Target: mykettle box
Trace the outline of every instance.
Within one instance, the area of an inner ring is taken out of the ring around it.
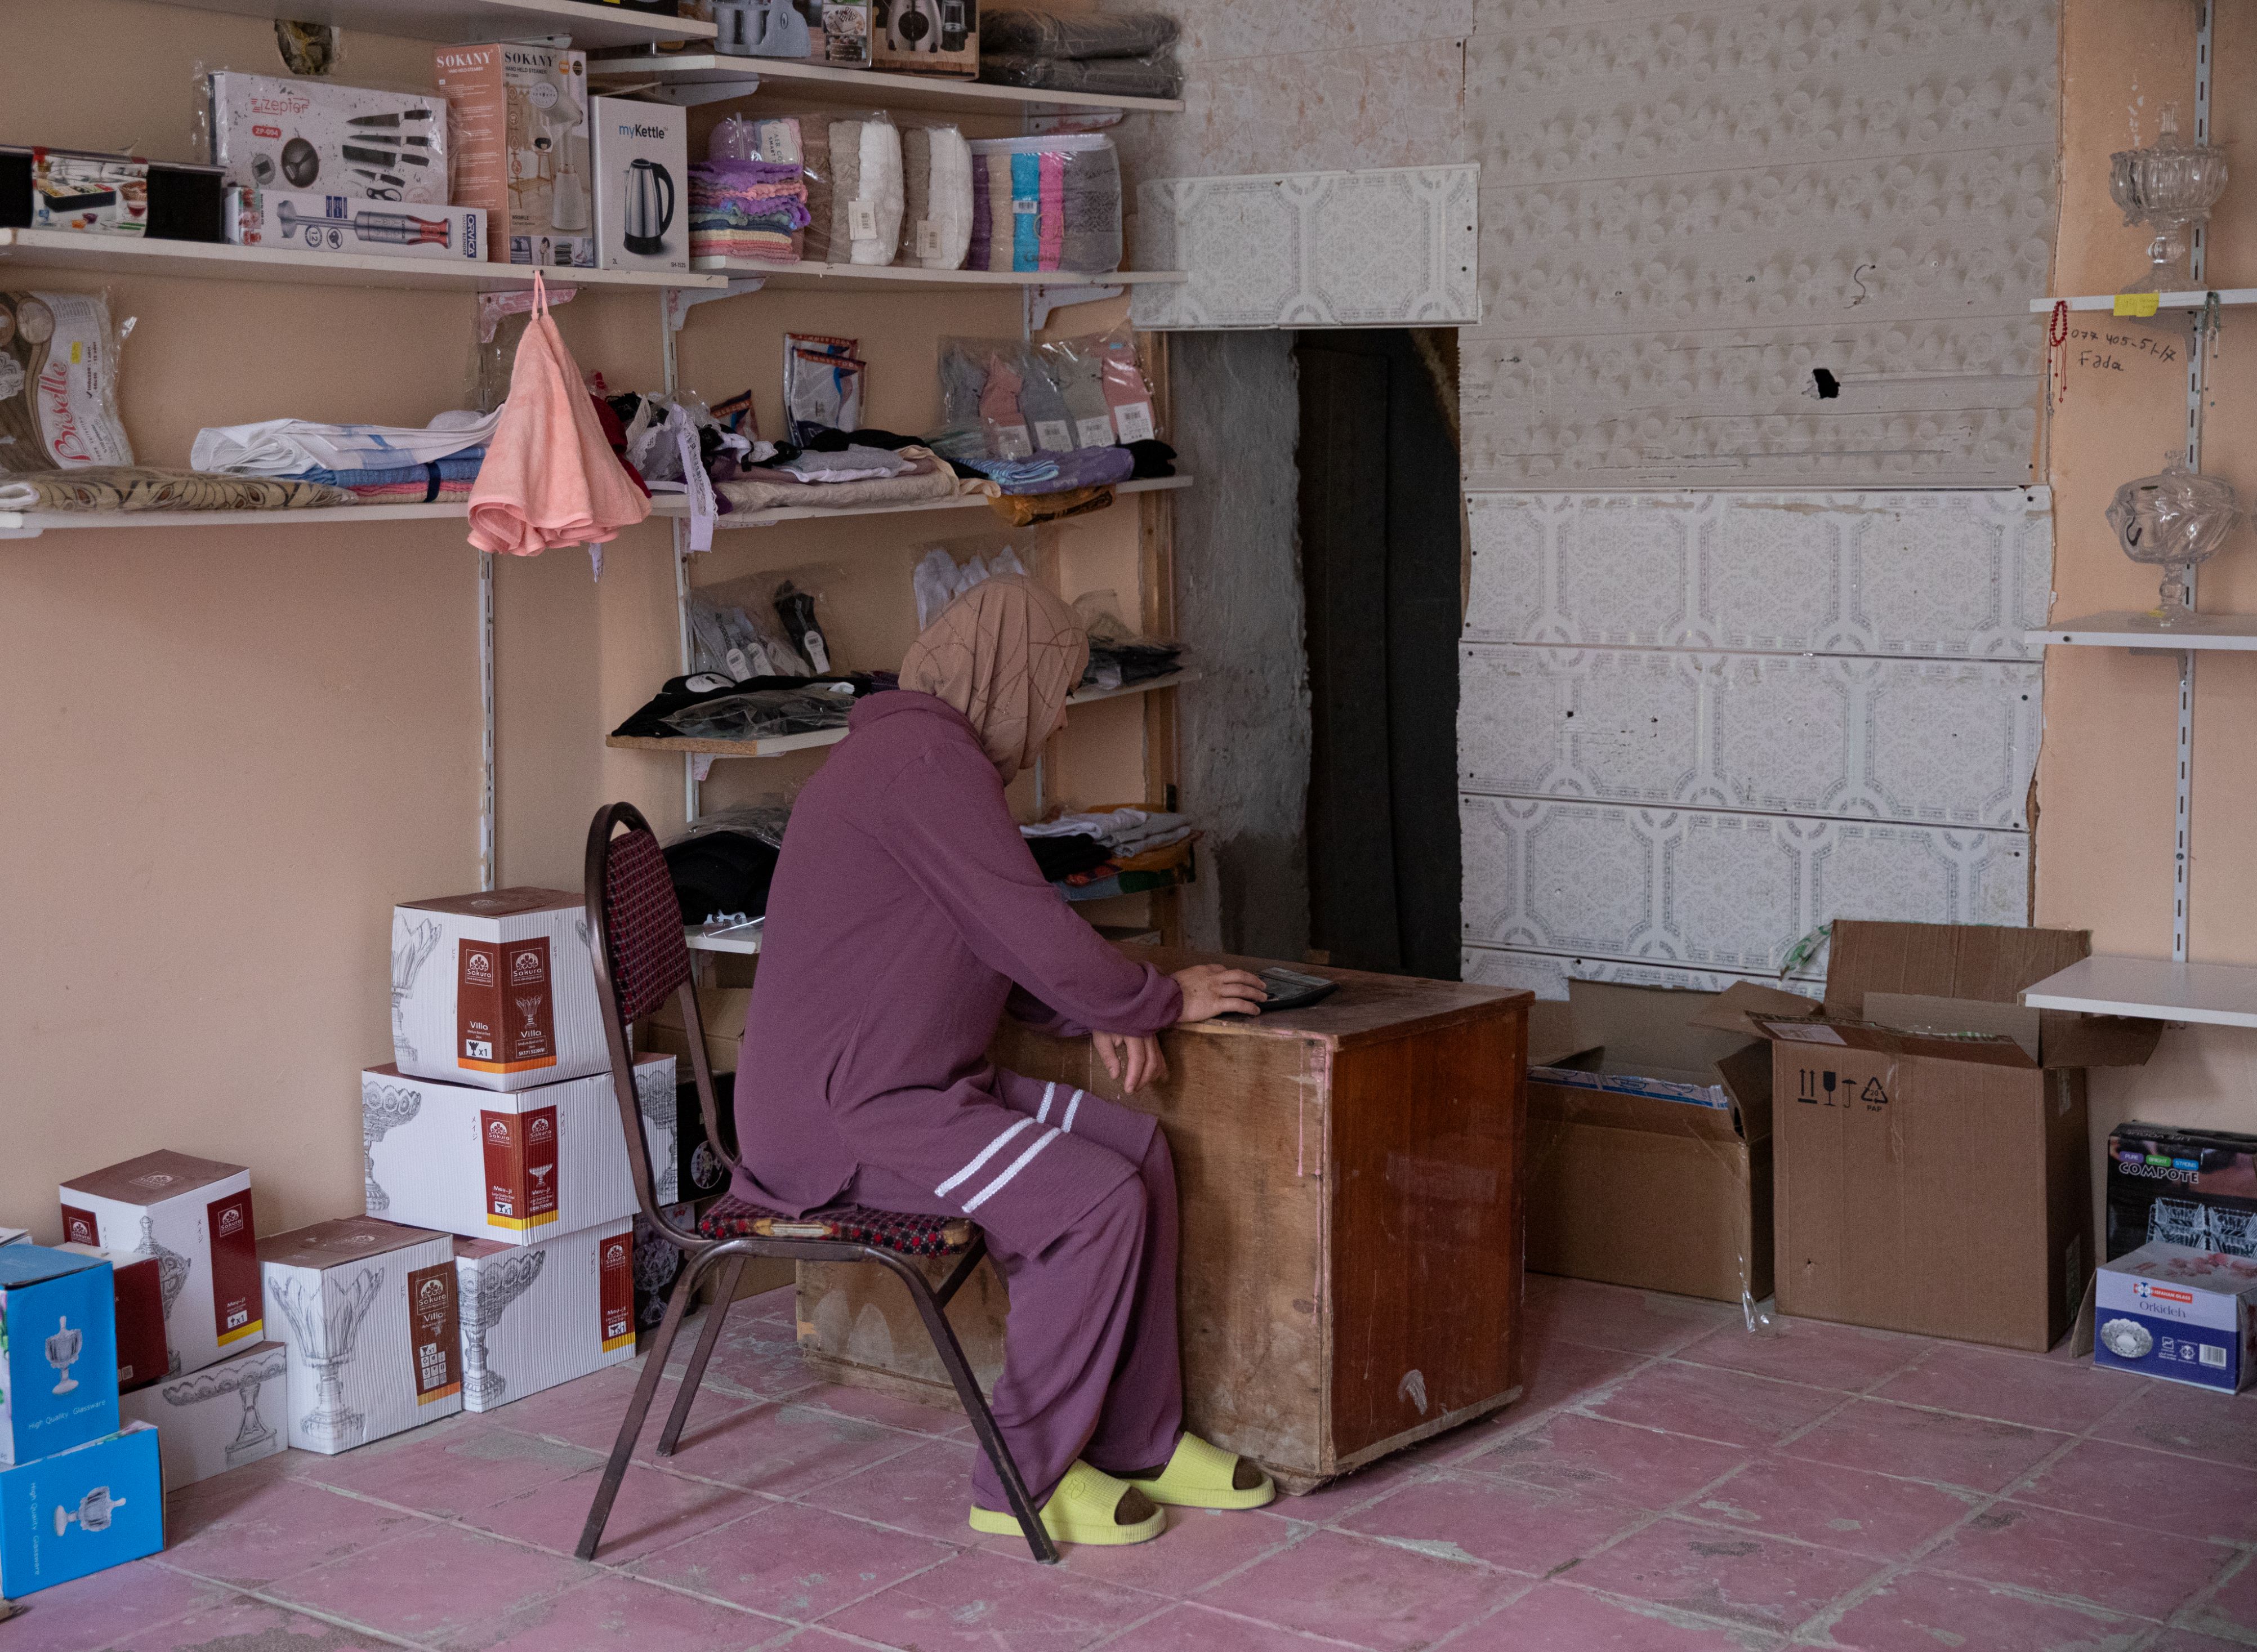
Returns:
[[[21,1463],[61,1451],[117,1431],[119,1417],[110,1266],[101,1260],[31,1245],[0,1246],[0,1464]]]
[[[688,112],[683,109],[619,98],[592,98],[592,166],[595,175],[595,228],[599,266],[612,269],[683,272],[690,268],[687,204],[688,159]]]
[[[521,887],[409,903],[395,908],[392,940],[393,1060],[403,1074],[494,1091],[517,1091],[606,1070],[609,1064],[581,896],[565,892]]]
[[[2257,1261],[2157,1241],[2103,1265],[2097,1274],[2094,1299],[2094,1357],[2097,1363],[2233,1394],[2257,1378]]]
[[[0,1596],[18,1598],[159,1552],[163,1546],[163,1490],[157,1433],[145,1424],[135,1423],[101,1437],[0,1472]]]

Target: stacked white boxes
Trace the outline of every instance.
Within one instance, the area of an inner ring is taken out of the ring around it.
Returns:
[[[521,888],[400,905],[392,931],[394,1061],[362,1074],[367,1214],[449,1233],[459,1299],[463,1405],[479,1412],[633,1358],[635,1331],[633,1218],[638,1211],[580,897],[564,892]],[[636,1094],[662,1197],[680,1183],[673,1056],[645,1056],[636,1063]]]
[[[168,1489],[176,1489],[286,1450],[287,1349],[281,1342],[264,1340],[242,1347],[189,1376],[161,1380],[121,1395],[120,1411],[126,1423],[145,1423],[157,1430],[163,1478]]]

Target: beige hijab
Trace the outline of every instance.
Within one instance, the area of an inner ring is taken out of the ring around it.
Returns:
[[[984,751],[1008,785],[1021,769],[1033,765],[1088,662],[1087,634],[1070,605],[1021,575],[993,576],[957,597],[923,632],[902,660],[901,688],[933,695],[962,713],[979,734]]]

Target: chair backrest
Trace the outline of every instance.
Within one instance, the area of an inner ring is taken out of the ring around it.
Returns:
[[[666,1218],[659,1204],[627,1039],[627,1026],[661,1007],[671,994],[680,1005],[707,1143],[734,1168],[735,1157],[723,1152],[719,1117],[680,907],[663,855],[645,818],[631,803],[617,802],[598,809],[591,824],[586,851],[584,898],[591,950],[633,1183],[645,1217],[674,1241],[694,1246],[704,1242]]]

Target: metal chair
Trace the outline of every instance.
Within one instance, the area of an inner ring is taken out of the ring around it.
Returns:
[[[679,905],[658,842],[637,808],[620,801],[597,812],[586,843],[585,894],[589,940],[633,1183],[643,1217],[685,1256],[575,1552],[583,1561],[593,1558],[687,1309],[702,1281],[716,1275],[718,1288],[658,1444],[657,1456],[673,1456],[748,1257],[878,1264],[908,1288],[1037,1561],[1054,1564],[1058,1557],[944,1310],[985,1255],[985,1236],[970,1221],[837,1205],[795,1218],[725,1196],[690,1229],[677,1225],[658,1204],[626,1035],[627,1026],[678,996],[707,1140],[718,1151],[723,1138]],[[912,1258],[941,1254],[959,1259],[942,1283],[930,1284]]]

